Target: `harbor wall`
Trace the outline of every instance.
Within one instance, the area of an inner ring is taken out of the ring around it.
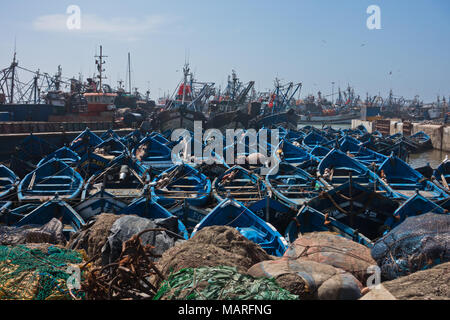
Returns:
[[[11,155],[15,150],[15,147],[21,143],[24,139],[30,135],[30,133],[17,133],[13,134],[0,134],[0,161],[3,161],[9,159]],[[62,132],[60,131],[40,133],[34,133],[32,134],[46,141],[55,146],[60,147],[66,144],[68,145],[74,139],[87,127],[85,126],[79,131],[74,131]],[[124,136],[133,131],[135,129],[125,128],[123,129],[119,129],[113,130],[120,136]],[[98,135],[102,134],[108,129],[96,130],[90,130]]]
[[[446,126],[437,124],[411,123],[413,124],[410,124],[411,128],[411,135],[416,133],[422,131],[429,135],[431,139],[433,147],[438,150],[441,150],[450,152],[450,126]],[[392,135],[398,133],[410,134],[405,132],[406,124],[401,121],[396,119],[388,120],[383,120],[383,128],[386,129],[384,133],[378,128],[375,122],[365,121],[357,119],[353,119],[352,122],[352,129],[354,129],[358,126],[361,125],[365,126],[370,133],[377,130],[385,134]],[[385,121],[389,121],[388,125]]]

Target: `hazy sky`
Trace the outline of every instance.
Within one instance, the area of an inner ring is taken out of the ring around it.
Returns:
[[[192,69],[198,81],[211,81],[224,88],[228,74],[234,69],[243,82],[256,80],[256,89],[263,90],[273,87],[273,78],[278,77],[284,82],[303,82],[302,96],[320,91],[330,95],[333,81],[344,89],[349,82],[363,98],[366,92],[387,96],[391,87],[395,94],[411,98],[418,93],[426,102],[435,100],[437,95],[450,96],[450,0],[271,0],[197,0],[189,1],[167,0],[92,1],[62,0],[16,1],[2,1],[0,16],[0,69],[10,65],[16,38],[19,63],[25,67],[54,74],[58,65],[62,65],[64,77],[77,77],[80,72],[87,78],[95,72],[94,56],[101,43],[107,56],[107,82],[117,87],[117,80],[126,78],[127,52],[131,52],[133,85],[143,92],[150,86],[152,98],[156,98],[160,92],[173,92],[181,77],[180,71],[188,53]],[[374,4],[381,8],[381,30],[370,30],[366,27],[367,7]],[[81,10],[81,30],[68,30],[66,25],[68,5],[78,5]]]

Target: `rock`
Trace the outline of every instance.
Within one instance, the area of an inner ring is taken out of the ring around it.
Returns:
[[[450,300],[450,262],[439,265],[431,269],[417,272],[407,276],[399,278],[395,280],[381,283],[394,297],[400,300]]]

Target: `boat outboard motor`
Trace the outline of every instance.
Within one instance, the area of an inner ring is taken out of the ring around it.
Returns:
[[[129,169],[128,165],[122,165],[120,169],[120,173],[119,178],[121,181],[124,181],[127,177],[129,173]]]

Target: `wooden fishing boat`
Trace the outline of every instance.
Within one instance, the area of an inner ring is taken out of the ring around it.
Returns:
[[[293,142],[297,142],[301,143],[306,135],[304,132],[295,130],[288,130],[284,138],[285,139],[292,143]]]
[[[342,138],[339,145],[339,149],[350,157],[355,159],[360,162],[366,166],[381,165],[388,157],[366,148],[355,139],[347,136]]]
[[[216,177],[213,183],[213,194],[217,201],[220,202],[227,198],[231,198],[244,203],[250,203],[264,199],[267,195],[267,188],[263,179],[259,176],[250,171],[247,170],[240,166],[234,166],[226,171],[220,176]]]
[[[69,147],[69,148],[75,152],[81,157],[89,151],[89,149],[95,148],[95,147],[103,142],[103,140],[94,133],[89,130],[89,128],[87,128],[72,141]]]
[[[272,191],[275,198],[293,208],[298,210],[303,204],[316,196],[324,189],[324,185],[322,183],[302,169],[298,168],[287,163],[279,163],[278,166],[273,168],[266,177],[265,180],[268,187]]]
[[[311,131],[310,133],[306,135],[302,142],[303,147],[307,148],[306,149],[310,150],[316,146],[320,145],[322,146],[326,146],[330,144],[330,141],[326,138],[320,134],[315,131]]]
[[[100,138],[101,139],[104,141],[110,138],[114,138],[118,140],[120,140],[120,138],[118,134],[113,130],[111,129],[109,129],[101,135]]]
[[[16,208],[12,209],[12,203],[8,206],[5,209],[0,216],[0,223],[10,226],[14,225],[24,217],[42,204],[43,203],[37,202],[31,202],[33,203],[28,203],[20,206]]]
[[[383,181],[376,174],[361,163],[338,150],[334,149],[319,163],[317,170],[317,175],[322,183],[329,189],[332,189],[351,180],[376,192],[385,194],[388,197],[398,198],[398,195]]]
[[[11,170],[7,167],[3,165],[0,165],[0,199],[4,200],[10,198],[14,196],[13,194],[15,191],[19,183],[19,179],[12,170]]]
[[[104,171],[115,158],[114,156],[97,153],[89,149],[81,158],[76,168],[77,172],[82,176],[84,180],[87,180],[94,175]]]
[[[85,222],[81,216],[69,205],[64,201],[60,200],[59,197],[55,197],[55,198],[41,205],[22,218],[22,219],[14,225],[18,227],[29,225],[44,225],[51,221],[54,217],[55,218],[61,221],[63,225],[63,232],[68,239],[72,234],[81,229]]]
[[[263,128],[275,128],[281,126],[288,130],[293,129],[291,130],[296,130],[297,128],[299,117],[292,108],[286,112],[279,113],[259,116],[253,122],[255,123],[253,127],[257,129]]]
[[[31,133],[28,137],[23,140],[16,148],[15,152],[11,157],[10,164],[9,168],[20,178],[22,178],[32,171],[36,169],[36,165],[42,158],[58,149],[46,141],[36,136]]]
[[[305,205],[300,210],[287,227],[285,234],[285,238],[289,243],[293,243],[297,239],[299,235],[314,232],[333,232],[338,234],[343,237],[364,245],[370,248],[373,247],[373,242],[368,238],[356,230],[337,220],[330,216]]]
[[[292,220],[292,218],[296,215],[297,211],[291,207],[279,201],[269,197],[253,203],[247,208],[255,214],[260,218],[274,226],[282,235],[288,225]]]
[[[432,178],[435,181],[445,190],[450,191],[449,185],[450,181],[450,162],[447,156],[440,165],[434,170]]]
[[[244,237],[260,245],[268,254],[276,256],[282,256],[289,246],[283,236],[269,223],[264,221],[247,208],[241,203],[232,199],[228,199],[219,203],[195,228],[191,236],[192,237],[199,231],[206,227],[213,226],[228,226],[236,228]]]
[[[16,148],[15,156],[23,160],[31,162],[31,163],[36,164],[40,159],[56,150],[56,147],[51,144],[43,139],[36,136],[30,133],[30,135],[23,140]]]
[[[331,190],[322,193],[318,196],[308,202],[307,205],[324,214],[328,217],[333,218],[343,224],[359,232],[372,241],[376,240],[383,235],[386,229],[385,222],[391,217],[393,213],[398,207],[398,200],[386,197],[384,194],[377,192],[372,188],[368,188],[359,184],[354,181],[349,181]]]
[[[448,195],[444,190],[440,188],[435,184],[428,180],[421,174],[412,168],[406,163],[397,157],[392,155],[380,166],[377,172],[383,181],[387,184],[402,198],[407,199],[416,194],[416,190],[423,196],[428,199],[434,201],[438,201],[446,199]]]
[[[171,149],[165,145],[156,140],[152,136],[147,136],[132,150],[132,155],[145,166],[155,168],[163,171],[173,166],[171,154]]]
[[[117,198],[117,197],[107,192],[103,189],[102,189],[96,193],[91,195],[80,203],[74,208],[85,221],[87,221],[96,216],[100,214],[105,213],[117,214],[128,205]]]
[[[329,148],[322,146],[316,146],[309,152],[310,154],[312,159],[314,159],[318,163],[331,151]]]
[[[126,154],[123,155],[114,159],[104,170],[98,171],[88,179],[82,193],[82,201],[102,190],[113,195],[113,196],[126,202],[141,196],[143,193],[146,186],[150,181],[150,175],[147,169],[138,162],[137,160]]]
[[[243,132],[243,135],[236,138],[233,144],[228,145],[224,148],[223,153],[228,162],[233,162],[233,161],[229,159],[234,159],[234,164],[235,163],[249,170],[253,170],[264,166],[269,167],[271,160],[271,156],[273,152],[273,146],[265,141],[260,140],[261,136],[258,134],[254,135],[253,133]],[[266,138],[269,139],[269,134]]]
[[[185,106],[181,106],[174,110],[165,110],[157,114],[155,120],[155,128],[161,132],[169,130],[173,130],[182,128],[194,131],[194,122],[199,121],[205,126],[207,119],[203,113],[187,109]]]
[[[136,199],[119,213],[121,215],[136,215],[145,218],[153,220],[160,219],[172,218],[176,218],[176,217],[149,197],[149,194],[144,194],[144,197]],[[182,221],[178,220],[177,222],[178,230],[178,234],[184,239],[188,240],[188,232],[185,226]]]
[[[99,144],[100,145],[95,146],[94,153],[100,154],[107,157],[107,156],[111,156],[116,157],[121,155],[124,153],[128,153],[128,150],[126,146],[119,140],[115,138],[112,137],[105,140]]]
[[[275,154],[274,152],[275,161],[280,162],[286,162],[296,166],[301,164],[311,159],[310,154],[298,145],[295,145],[286,140],[282,140],[277,148]]]
[[[137,128],[136,130],[121,138],[120,139],[121,142],[130,150],[131,150],[138,145],[140,141],[144,138],[141,133]]]
[[[420,131],[409,137],[417,145],[417,149],[416,152],[421,152],[426,150],[433,149],[433,147],[431,139],[429,135],[422,131]]]
[[[153,180],[151,188],[152,197],[162,206],[169,206],[181,201],[185,201],[190,205],[201,207],[209,201],[212,188],[210,179],[187,164],[183,164],[179,165],[176,165],[162,173]]]
[[[18,187],[18,197],[19,201],[32,200],[44,200],[52,197],[57,193],[61,199],[75,199],[80,195],[83,184],[83,180],[80,174],[74,170],[61,160],[52,159],[29,174],[21,181]]]
[[[80,161],[81,159],[77,153],[66,147],[63,147],[43,158],[37,165],[38,168],[47,162],[55,158],[64,162],[68,165],[72,167],[76,167]]]
[[[418,193],[405,202],[394,212],[393,216],[388,219],[385,223],[387,230],[391,230],[403,222],[408,217],[415,216],[432,212],[438,214],[448,214],[448,211],[443,208],[435,203],[427,199]]]
[[[6,220],[7,214],[9,213],[9,209],[12,205],[12,201],[0,201],[0,223],[6,223],[7,225]]]

